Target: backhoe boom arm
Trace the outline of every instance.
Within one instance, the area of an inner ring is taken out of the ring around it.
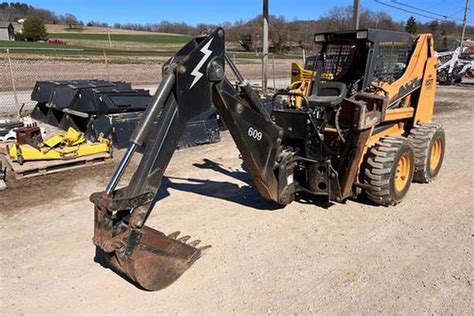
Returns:
[[[226,124],[261,195],[268,200],[279,202],[279,189],[275,169],[281,153],[280,143],[283,131],[273,123],[257,95],[246,80],[244,80],[231,60],[226,58],[223,31],[219,29],[208,36],[196,38],[177,53],[165,66],[165,76],[157,91],[152,104],[132,136],[130,150],[146,144],[142,159],[128,186],[119,192],[117,197],[130,199],[149,192],[156,194],[167,166],[173,154],[187,122],[197,116],[211,110],[213,103]],[[137,228],[142,226],[153,206],[151,202],[132,211],[132,225]],[[226,59],[240,81],[237,89],[226,79],[224,73],[224,66]],[[108,187],[107,193],[111,194],[119,177],[114,177]],[[125,155],[125,159],[131,159],[130,155]]]

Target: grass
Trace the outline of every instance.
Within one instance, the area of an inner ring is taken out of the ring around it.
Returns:
[[[73,57],[78,56],[81,60],[85,57],[103,56],[103,50],[99,49],[68,50],[40,50],[33,48],[31,49],[26,49],[18,50],[12,49],[11,52],[17,54],[27,54],[33,56],[41,56],[64,57]],[[172,56],[176,52],[168,51],[134,51],[112,50],[106,50],[106,53],[109,58],[114,56],[119,57],[168,57]],[[2,51],[0,46],[0,48],[0,54]],[[111,63],[115,61],[110,60]]]
[[[3,48],[14,48],[10,50],[17,53],[58,56],[89,55],[93,56],[102,55],[104,50],[108,56],[153,57],[165,57],[172,56],[176,51],[176,49],[170,48],[159,51],[146,49],[128,50],[122,49],[106,48],[88,47],[72,45],[58,45],[45,43],[16,41],[15,42],[7,41],[0,41],[0,50]],[[243,59],[259,61],[261,59],[261,55],[257,56],[252,52],[228,52],[233,56],[239,59]],[[285,59],[300,58],[300,56],[294,55],[277,55],[276,58],[281,59]],[[183,41],[180,45],[184,45],[191,37],[178,36],[176,37]],[[142,35],[116,35],[116,36],[135,37]],[[84,35],[86,36],[91,34],[65,34],[68,35]],[[143,35],[145,37],[155,37],[158,35]],[[164,35],[164,37],[173,38],[176,36],[168,36]],[[92,34],[94,36],[103,34]],[[15,47],[22,48],[15,50]],[[271,63],[271,56],[268,61]]]
[[[130,34],[110,34],[112,41],[133,42],[145,43],[164,44],[184,44],[188,42],[191,38],[191,36],[181,35],[164,35],[160,34],[154,35],[148,35],[138,34],[134,35]],[[85,40],[108,41],[108,34],[81,33],[50,33],[48,37],[53,38],[76,40]]]
[[[0,41],[0,48],[16,47],[27,48],[33,48],[31,49],[40,48],[63,48],[61,49],[68,48],[83,48],[81,47],[74,46],[58,45],[39,42],[14,41]]]
[[[59,45],[36,42],[27,42],[17,41],[13,42],[9,41],[0,41],[0,49],[10,48],[10,50],[19,53],[46,55],[85,55],[83,54],[92,55],[102,55],[104,51],[109,55],[118,56],[170,56],[176,52],[173,50],[156,51],[148,50],[136,50],[132,51],[128,50],[95,48],[70,45]],[[19,48],[21,49],[14,49]]]
[[[68,32],[83,32],[84,30],[84,28],[82,27],[68,27],[64,29]]]

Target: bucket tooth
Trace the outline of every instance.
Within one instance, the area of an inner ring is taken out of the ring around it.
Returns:
[[[179,235],[181,233],[180,231],[176,231],[168,235],[169,238],[176,239]]]
[[[187,243],[185,242],[191,238],[191,236],[187,235],[179,238],[178,237],[178,241],[182,242],[183,243]]]
[[[205,246],[204,246],[197,248],[200,252],[200,254],[201,256],[205,254],[212,246],[211,245],[207,245]]]
[[[190,242],[187,244],[193,247],[196,247],[201,241],[202,240],[195,240]]]

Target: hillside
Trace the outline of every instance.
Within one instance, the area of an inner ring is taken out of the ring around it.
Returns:
[[[189,40],[191,36],[154,32],[150,32],[115,29],[110,29],[110,42],[107,28],[99,27],[85,27],[81,29],[71,29],[64,25],[48,25],[47,27],[50,38],[56,38],[66,42],[68,46],[92,48],[109,49],[133,51],[175,51]]]
[[[108,31],[106,27],[85,27],[78,29],[70,29],[67,25],[55,24],[47,24],[47,30],[49,39],[59,39],[65,42],[67,45],[62,45],[37,42],[0,42],[0,47],[10,48],[13,52],[16,50],[27,53],[38,53],[42,54],[61,53],[71,54],[84,52],[91,53],[101,53],[105,50],[113,54],[142,55],[169,55],[173,53],[190,40],[190,36],[171,33],[153,32],[140,31],[117,29],[111,29]],[[18,33],[21,29],[21,25],[15,22],[14,27]],[[110,43],[108,33],[109,33],[110,31]]]
[[[184,35],[171,33],[153,32],[133,30],[120,29],[110,28],[109,30],[111,34],[135,35],[157,35],[180,36]],[[47,24],[46,26],[49,33],[64,33],[79,32],[76,30],[71,30],[67,25],[55,24]],[[87,34],[91,33],[96,34],[107,34],[108,32],[107,28],[103,27],[99,27],[91,26],[93,27],[84,26],[79,33],[83,34]]]

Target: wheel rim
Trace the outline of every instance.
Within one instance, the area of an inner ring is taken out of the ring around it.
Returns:
[[[431,171],[435,171],[438,166],[440,162],[442,154],[442,142],[440,138],[436,139],[431,148],[430,157],[430,167]]]
[[[405,152],[400,158],[398,162],[395,177],[395,189],[399,192],[403,191],[407,184],[409,179],[411,167],[411,163],[409,154]]]

